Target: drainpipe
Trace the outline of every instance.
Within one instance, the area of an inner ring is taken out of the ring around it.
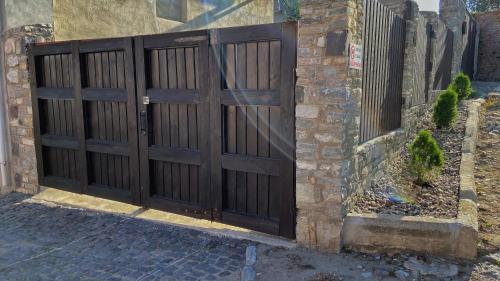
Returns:
[[[5,24],[5,16],[4,12],[5,4],[3,0],[0,0],[0,21],[0,191],[4,191],[6,187],[10,187],[10,180],[9,165],[8,161],[9,157],[8,149],[9,134],[7,124],[7,117],[6,94],[4,66],[5,58],[4,54],[3,35]]]
[[[1,49],[0,54],[0,68],[2,68],[0,71],[0,184],[1,188],[6,187],[10,185],[10,174],[8,170],[9,165],[8,160],[8,154],[7,150],[8,140],[9,133],[6,124],[7,115],[6,108],[7,108],[5,103],[6,101],[5,97],[6,93],[5,85],[4,80],[5,82],[4,70],[3,72],[4,63],[3,44],[0,44]]]

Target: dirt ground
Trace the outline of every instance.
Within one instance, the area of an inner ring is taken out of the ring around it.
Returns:
[[[494,102],[488,99],[482,108],[481,127],[478,139],[475,174],[479,203],[478,209],[479,215],[479,246],[478,244],[479,261],[489,262],[500,267],[500,100]],[[479,265],[476,272],[473,273],[472,280],[487,280],[481,273],[481,266]]]

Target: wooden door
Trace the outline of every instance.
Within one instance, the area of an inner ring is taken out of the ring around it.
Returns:
[[[135,39],[138,87],[138,107],[140,118],[140,127],[141,183],[143,203],[147,206],[211,219],[209,164],[209,147],[208,76],[208,31],[186,32],[139,37]]]
[[[212,188],[214,192],[214,217],[225,223],[242,226],[277,235],[293,238],[295,225],[294,174],[294,149],[295,145],[294,130],[294,77],[296,38],[296,27],[294,23],[285,23],[220,29],[212,32],[213,42],[211,56],[213,69],[209,72],[221,74],[213,77],[211,105],[212,132],[219,132],[212,135]],[[219,72],[215,69],[220,66]]]

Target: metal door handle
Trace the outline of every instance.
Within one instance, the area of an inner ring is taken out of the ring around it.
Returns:
[[[141,111],[140,114],[140,122],[141,126],[140,131],[141,131],[141,135],[145,136],[147,133],[147,112],[145,111]]]

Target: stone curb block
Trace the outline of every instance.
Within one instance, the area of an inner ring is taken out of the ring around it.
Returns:
[[[256,276],[256,274],[255,270],[252,266],[256,263],[257,255],[256,250],[256,246],[252,245],[248,245],[246,249],[246,252],[245,265],[242,270],[240,280],[243,281],[251,281],[255,280]]]
[[[342,233],[345,247],[356,251],[372,253],[383,252],[399,252],[404,251],[417,252],[435,255],[468,259],[475,259],[477,255],[478,223],[477,206],[477,196],[474,178],[474,167],[475,161],[474,156],[479,128],[480,107],[484,100],[479,99],[468,103],[468,116],[462,150],[462,156],[460,170],[460,194],[458,215],[457,219],[443,219],[428,217],[419,217],[373,214],[348,214],[344,221],[344,226]]]

